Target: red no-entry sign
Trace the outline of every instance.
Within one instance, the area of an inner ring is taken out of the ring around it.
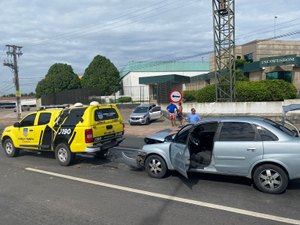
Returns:
[[[170,101],[174,102],[175,103],[181,102],[183,97],[182,92],[179,90],[173,90],[170,94]]]

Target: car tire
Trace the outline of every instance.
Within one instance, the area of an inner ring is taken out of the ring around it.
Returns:
[[[8,157],[14,157],[18,156],[19,152],[19,149],[14,146],[13,141],[9,138],[5,140],[3,144],[3,149],[5,153]]]
[[[275,165],[271,164],[265,164],[256,168],[253,174],[253,180],[257,188],[261,191],[266,193],[275,194],[279,194],[285,191],[288,185],[288,181],[289,181],[287,173],[281,168]]]
[[[75,158],[75,154],[71,152],[69,146],[67,144],[63,143],[59,144],[58,144],[55,149],[55,156],[59,164],[63,166],[68,166],[73,163],[73,162]]]
[[[157,155],[151,155],[146,159],[145,164],[145,169],[150,177],[157,178],[162,178],[166,175],[168,170],[165,162],[163,158]]]
[[[146,120],[146,124],[145,122],[146,125],[150,124],[150,119],[148,117]]]

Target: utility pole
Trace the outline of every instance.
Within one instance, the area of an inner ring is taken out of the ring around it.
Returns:
[[[214,41],[214,63],[215,77],[217,82],[216,87],[216,101],[223,102],[231,102],[235,101],[236,97],[236,89],[235,85],[236,81],[235,71],[235,11],[234,7],[235,5],[234,0],[212,0],[213,10]]]
[[[21,46],[11,45],[6,45],[7,49],[7,56],[12,56],[14,61],[8,60],[4,62],[4,66],[7,66],[11,68],[14,72],[14,81],[16,89],[16,103],[17,117],[19,121],[21,118],[21,105],[20,101],[21,96],[20,92],[19,83],[18,69],[17,62],[17,57],[21,56],[22,55],[21,48],[22,48]]]

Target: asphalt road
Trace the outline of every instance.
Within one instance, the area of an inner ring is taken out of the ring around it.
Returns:
[[[148,224],[202,224],[244,224],[300,224],[300,181],[292,182],[286,193],[279,195],[271,195],[262,193],[252,187],[251,182],[245,178],[197,174],[191,174],[188,181],[176,172],[163,179],[152,179],[142,170],[133,170],[126,166],[119,157],[122,150],[134,156],[136,149],[140,148],[143,143],[142,139],[130,135],[120,148],[111,150],[107,160],[96,159],[92,157],[78,156],[74,165],[67,167],[59,166],[52,153],[39,153],[25,152],[15,158],[7,158],[0,148],[0,225],[26,225],[39,224],[43,225],[72,224],[123,224],[143,225]]]
[[[72,166],[66,167],[59,166],[52,153],[44,153],[22,152],[17,158],[7,158],[0,146],[0,225],[42,225],[73,224],[88,225],[92,224],[131,225],[164,224],[168,225],[187,224],[215,225],[250,224],[300,224],[300,180],[291,182],[286,192],[280,195],[273,195],[261,193],[253,187],[251,181],[245,178],[190,173],[188,180],[175,172],[163,179],[154,179],[149,177],[144,170],[133,170],[123,163],[121,156],[122,151],[132,156],[136,155],[136,150],[142,147],[144,133],[160,128],[162,121],[146,126],[125,127],[129,134],[119,148],[111,149],[107,160],[97,159],[80,155],[76,157],[76,161]],[[11,114],[3,113],[0,119],[2,124],[6,122],[11,124]],[[164,127],[169,125],[168,121],[161,125]]]

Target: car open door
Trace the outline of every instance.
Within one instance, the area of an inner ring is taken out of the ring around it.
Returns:
[[[187,173],[190,163],[190,155],[189,150],[187,144],[187,140],[189,133],[189,131],[192,126],[193,125],[189,124],[181,129],[177,134],[170,145],[169,153],[171,162],[174,168],[180,173],[187,178],[188,178]]]
[[[162,113],[161,112],[161,108],[160,106],[157,106],[153,107],[151,110],[150,108],[150,112],[149,112],[151,120],[158,119],[160,119]]]

